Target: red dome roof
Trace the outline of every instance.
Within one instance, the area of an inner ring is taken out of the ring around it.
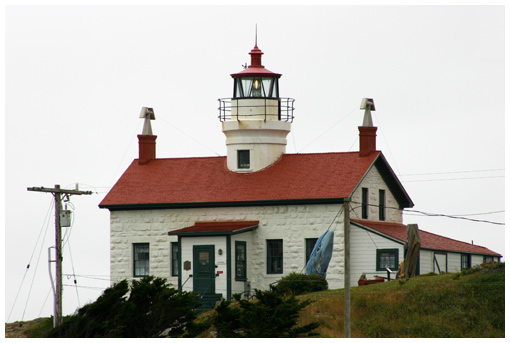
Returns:
[[[261,63],[261,60],[263,53],[256,45],[250,52],[251,58],[251,65],[242,71],[238,73],[230,74],[234,78],[248,76],[258,76],[267,77],[280,78],[281,74],[274,73],[265,68]]]

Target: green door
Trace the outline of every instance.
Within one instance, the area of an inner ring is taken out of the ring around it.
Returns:
[[[193,246],[193,291],[202,295],[209,295],[215,293],[215,268],[214,249],[214,245],[201,245],[199,246]]]

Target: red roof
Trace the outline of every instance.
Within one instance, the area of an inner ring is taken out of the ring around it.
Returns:
[[[360,157],[358,152],[340,153],[283,154],[282,158],[269,167],[255,173],[234,173],[227,169],[225,157],[173,158],[151,160],[147,165],[140,165],[136,158],[100,204],[101,208],[126,207],[146,207],[156,204],[171,207],[177,204],[191,206],[201,206],[205,204],[231,202],[250,202],[267,201],[335,199],[349,197],[381,152],[374,152],[365,157]]]
[[[259,225],[259,221],[214,221],[212,222],[196,222],[195,225],[178,230],[171,231],[168,233],[172,235],[195,234],[232,234],[239,233],[239,231],[245,232],[254,229]]]
[[[462,252],[486,255],[492,255],[501,256],[501,255],[482,246],[475,245],[445,237],[425,231],[419,229],[420,245],[421,248],[433,250],[440,250]],[[403,224],[352,219],[351,221],[355,222],[401,241],[405,243],[407,239],[407,226]]]

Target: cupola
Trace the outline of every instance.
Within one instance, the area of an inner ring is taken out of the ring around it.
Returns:
[[[262,64],[262,57],[263,53],[258,47],[256,42],[254,47],[250,52],[251,64],[241,71],[230,75],[234,81],[234,88],[233,97],[220,99],[219,116],[226,139],[227,151],[227,165],[228,169],[235,172],[244,173],[254,172],[265,168],[276,162],[285,153],[287,141],[286,137],[290,131],[293,118],[293,105],[294,99],[288,98],[280,98],[279,93],[279,80],[281,75],[266,69]]]

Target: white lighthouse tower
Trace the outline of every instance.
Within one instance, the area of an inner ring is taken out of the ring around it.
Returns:
[[[261,64],[262,52],[256,45],[250,52],[251,58],[251,64],[239,73],[231,74],[234,80],[234,91],[233,98],[220,99],[220,119],[222,123],[222,130],[226,136],[227,154],[227,166],[230,171],[241,173],[256,172],[269,166],[278,160],[286,150],[287,136],[291,129],[291,123],[293,119],[293,105],[294,99],[279,97],[279,87],[278,82],[281,75],[268,70]]]

